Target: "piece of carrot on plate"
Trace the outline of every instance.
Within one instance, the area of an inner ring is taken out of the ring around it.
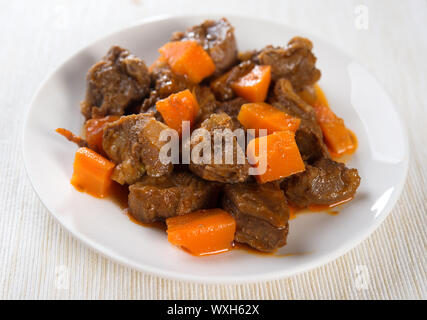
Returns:
[[[277,131],[284,131],[289,130],[295,132],[299,127],[301,120],[293,117],[278,109],[266,103],[260,102],[262,103],[251,103],[242,105],[238,117],[239,122],[247,129],[267,129],[267,133],[271,134]]]
[[[295,133],[291,131],[279,131],[266,136],[256,138],[250,141],[247,147],[247,156],[250,163],[258,170],[258,174],[255,177],[259,183],[264,183],[280,179],[305,170],[305,166],[300,154],[298,147],[295,141]],[[264,145],[265,150],[262,150]]]
[[[197,42],[190,40],[186,41],[176,41],[167,43],[159,49],[160,53],[168,63],[174,73],[187,76],[190,81],[194,83],[199,83],[205,78],[213,74],[215,70],[215,65],[212,59],[209,55]]]
[[[187,90],[189,89],[173,94],[166,98],[162,100],[156,101],[156,107],[157,111],[161,114],[166,124],[171,128],[177,131],[180,135],[182,131],[182,121],[189,121],[191,126],[193,124],[196,117],[199,111],[199,106],[197,100],[191,91]]]
[[[322,130],[325,142],[331,152],[331,154],[338,157],[343,155],[352,153],[356,148],[356,142],[353,140],[351,131],[348,130],[345,125],[343,119],[337,117],[330,107],[325,95],[320,86],[316,84],[314,87],[316,98],[312,105],[315,110],[317,120]]]
[[[106,125],[111,122],[118,120],[121,116],[111,115],[101,118],[95,118],[87,120],[84,125],[85,138],[89,147],[100,154],[104,154],[103,145],[102,147],[103,137],[103,132]]]
[[[108,195],[112,184],[111,175],[115,166],[115,164],[89,148],[83,147],[77,150],[75,157],[73,169],[73,174],[70,182],[78,189],[86,192],[97,197],[104,197]]]
[[[248,100],[252,102],[261,102],[265,101],[270,83],[271,79],[271,67],[268,65],[256,65],[251,71],[244,76],[239,79],[231,84],[231,88],[235,91],[237,95]]]
[[[221,209],[210,209],[197,211],[180,216],[173,217],[166,219],[168,238],[169,242],[182,248],[194,255],[200,256],[218,253],[230,250],[232,245],[236,228],[236,224],[234,218],[228,213]]]

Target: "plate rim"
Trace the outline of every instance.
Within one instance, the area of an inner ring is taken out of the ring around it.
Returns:
[[[210,19],[216,19],[222,17],[256,21],[285,27],[298,33],[317,38],[357,63],[366,70],[366,67],[350,54],[342,50],[321,36],[315,35],[300,29],[296,29],[284,23],[274,20],[247,15],[233,14],[162,14],[139,19],[123,27],[103,35],[85,45],[67,57],[45,76],[38,87],[24,113],[24,118],[21,136],[22,153],[26,174],[35,193],[42,204],[58,224],[70,233],[73,237],[82,242],[87,246],[104,257],[120,264],[148,274],[158,276],[166,279],[203,284],[240,284],[261,282],[294,276],[319,267],[334,261],[356,247],[370,236],[384,221],[389,215],[397,202],[400,198],[407,181],[410,157],[409,139],[406,124],[403,122],[396,104],[382,84],[371,71],[367,72],[380,84],[382,89],[392,102],[392,108],[398,116],[397,120],[401,128],[403,141],[404,156],[402,161],[403,167],[402,181],[396,189],[396,195],[393,199],[389,200],[383,210],[383,214],[378,218],[367,228],[351,241],[333,251],[302,266],[299,270],[290,272],[285,269],[280,271],[264,272],[257,274],[256,279],[252,279],[247,276],[216,276],[212,278],[205,276],[194,275],[160,269],[146,264],[136,263],[124,257],[111,252],[108,248],[90,239],[79,231],[73,230],[60,221],[58,217],[50,210],[41,197],[28,168],[28,157],[25,146],[28,125],[31,111],[41,91],[52,76],[60,69],[76,56],[90,47],[110,37],[139,26],[161,21],[191,18]]]

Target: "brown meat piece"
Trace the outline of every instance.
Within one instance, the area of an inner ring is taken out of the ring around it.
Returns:
[[[233,123],[233,127],[234,129],[239,128],[243,128],[243,127],[237,118],[240,111],[242,105],[250,102],[242,98],[239,97],[228,101],[222,102],[215,111],[217,113],[226,113],[232,119]]]
[[[301,119],[301,123],[299,128],[296,133],[295,139],[301,154],[304,161],[311,163],[321,158],[329,158],[329,152],[323,140],[323,135],[320,127],[316,119],[314,108],[302,100],[294,91],[290,82],[284,79],[281,79],[275,83],[274,94],[269,100],[272,105],[290,115]]]
[[[144,62],[130,53],[129,51],[118,46],[113,46],[102,60],[90,68],[87,75],[87,87],[85,100],[81,102],[81,111],[86,119],[102,117],[108,115],[123,115],[126,108],[132,104],[142,100],[148,94],[150,87],[150,78],[148,70]]]
[[[245,61],[234,67],[231,70],[215,79],[211,82],[210,86],[215,95],[219,100],[224,101],[232,99],[237,96],[236,95],[231,87],[231,84],[247,74],[253,69],[254,65],[251,61]]]
[[[222,139],[222,163],[216,164],[214,162],[215,149],[214,140],[214,131],[228,129],[233,130],[233,123],[231,118],[223,112],[219,114],[213,114],[206,120],[201,123],[201,128],[209,131],[211,143],[211,156],[209,164],[193,162],[193,156],[189,167],[191,171],[205,180],[222,182],[225,183],[234,183],[243,182],[248,178],[249,170],[249,165],[245,156],[235,137],[232,138],[233,144],[233,148],[232,152],[233,156],[233,163],[229,164],[225,163],[226,150],[225,149],[225,139]],[[194,135],[191,141],[191,151],[203,140],[203,136]],[[244,164],[238,164],[238,154],[242,158],[244,158]]]
[[[173,169],[173,164],[162,164],[159,158],[159,153],[161,148],[166,142],[159,141],[159,136],[162,130],[169,129],[166,125],[154,119],[151,114],[139,114],[135,115],[123,116],[117,121],[107,124],[104,130],[103,139],[103,148],[109,158],[117,164],[112,175],[112,179],[122,184],[126,183],[131,184],[135,182],[145,173],[151,176],[160,176],[170,174]]]
[[[155,104],[158,100],[166,98],[170,95],[187,89],[192,90],[196,86],[193,84],[184,77],[176,74],[172,72],[170,68],[165,61],[160,63],[158,63],[151,73],[151,81],[154,87],[153,87],[148,98],[144,100],[140,110],[142,112],[155,111]]]
[[[310,205],[329,205],[352,198],[360,184],[360,178],[356,169],[348,169],[344,164],[328,159],[320,159],[312,165],[307,165],[305,171],[292,176],[286,179],[282,184],[285,193],[290,202],[299,207],[306,207]]]
[[[206,86],[198,86],[194,88],[194,93],[198,102],[200,110],[198,115],[196,121],[201,122],[205,120],[218,108],[219,104],[215,97],[215,96],[210,88]]]
[[[157,111],[155,105],[158,100],[166,98],[172,94],[188,89],[194,93],[198,102],[200,108],[200,112],[197,116],[197,121],[202,121],[209,117],[210,114],[214,112],[218,105],[218,103],[212,91],[209,87],[196,85],[190,82],[184,77],[174,74],[167,65],[160,63],[154,69],[151,74],[154,88],[150,93],[150,96],[145,100],[140,109],[140,112],[154,112],[156,119],[160,120],[162,119],[160,115]]]
[[[171,174],[173,175],[154,178],[154,177],[145,176],[138,182],[129,187],[130,192],[128,200],[130,213],[140,221],[146,223],[163,220],[170,217],[181,215],[202,209],[215,208],[221,188],[220,184],[205,181],[188,172],[180,172]]]
[[[190,27],[184,32],[175,32],[170,41],[193,40],[199,43],[208,53],[212,59],[216,67],[215,74],[220,74],[234,65],[237,61],[237,45],[234,33],[234,29],[228,21],[227,19],[223,18],[216,21],[212,20],[205,20],[202,24]]]
[[[271,66],[272,80],[275,81],[281,78],[285,78],[290,81],[297,92],[301,90],[306,86],[316,83],[321,78],[321,72],[316,68],[315,64],[317,59],[312,52],[313,45],[309,39],[299,37],[295,37],[289,41],[287,48],[269,46],[265,47],[259,54],[255,56],[255,60],[260,64]],[[243,54],[242,57],[247,57]]]
[[[222,202],[223,208],[235,218],[237,227],[235,237],[235,241],[247,244],[258,250],[268,252],[273,251],[285,245],[289,227],[288,223],[289,217],[289,210],[286,199],[283,192],[276,184],[270,183],[259,185],[255,184],[244,184],[226,185]]]
[[[260,52],[259,50],[253,49],[251,50],[249,50],[241,52],[238,53],[238,60],[241,62],[247,61],[249,60],[258,62],[260,61],[257,61],[257,56]]]

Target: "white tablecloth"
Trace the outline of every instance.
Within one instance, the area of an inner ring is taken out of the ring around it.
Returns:
[[[345,1],[341,0],[285,1],[240,1],[226,0],[204,1],[166,1],[162,0],[92,1],[22,1],[0,0],[0,248],[0,298],[164,299],[198,298],[278,299],[336,298],[375,299],[426,298],[426,250],[427,104],[426,90],[427,24],[427,2],[422,0],[392,1]],[[387,219],[372,236],[344,256],[320,268],[289,278],[268,282],[243,285],[206,285],[167,280],[130,269],[101,256],[75,239],[54,220],[36,196],[26,176],[21,155],[21,137],[24,114],[35,91],[45,77],[75,51],[102,36],[149,16],[163,14],[183,14],[215,13],[219,15],[236,14],[258,16],[282,22],[328,40],[360,61],[377,77],[398,105],[400,114],[408,129],[410,140],[411,155],[408,179],[401,198]]]

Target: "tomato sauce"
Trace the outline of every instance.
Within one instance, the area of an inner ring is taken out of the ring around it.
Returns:
[[[334,203],[330,205],[311,205],[306,208],[298,208],[291,205],[289,207],[290,212],[290,216],[289,220],[295,219],[299,214],[322,212],[326,213],[333,216],[340,214],[338,210],[331,210],[337,207],[346,203],[350,202],[353,198],[352,197],[348,199],[347,199]]]

